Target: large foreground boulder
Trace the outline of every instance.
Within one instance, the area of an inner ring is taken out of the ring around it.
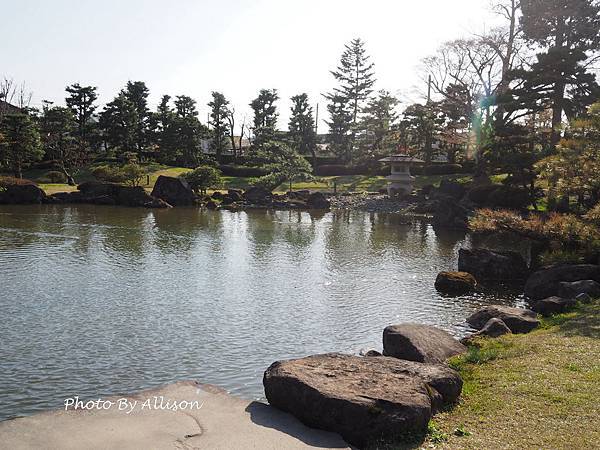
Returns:
[[[170,177],[161,175],[158,178],[152,191],[151,195],[162,200],[173,206],[186,206],[193,205],[196,201],[196,196],[185,180],[181,178]]]
[[[448,358],[465,352],[466,348],[451,335],[443,330],[431,326],[418,324],[402,324],[385,327],[383,334],[383,355],[400,359],[432,364],[437,364],[444,363]]]
[[[424,433],[432,414],[445,403],[455,402],[462,390],[462,381],[457,373],[448,367],[422,364],[383,357],[370,358],[337,354],[324,354],[295,360],[275,362],[266,370],[263,380],[266,397],[270,404],[293,415],[310,427],[336,432],[349,442],[361,447],[380,439],[392,439],[415,433]]]
[[[0,204],[40,204],[46,200],[46,195],[44,191],[32,182],[19,180],[18,183],[2,182],[0,179]]]
[[[506,281],[526,279],[529,271],[526,262],[520,254],[515,252],[505,252],[493,251],[485,249],[468,249],[460,248],[459,255],[458,266],[459,270],[473,274],[479,280],[491,280]]]
[[[582,264],[580,265],[562,265],[547,267],[533,273],[528,279],[525,286],[525,295],[534,300],[538,300],[558,295],[561,287],[561,282],[572,282],[584,280],[593,280],[600,283],[600,265]]]
[[[475,277],[467,272],[440,272],[437,277],[435,283],[435,288],[440,292],[450,294],[455,294],[457,295],[466,293],[472,291],[476,288],[477,284]]]
[[[566,298],[555,296],[547,298],[538,301],[531,307],[534,311],[545,317],[565,312],[569,310],[575,306],[577,302],[574,298]]]
[[[513,333],[527,333],[538,327],[540,323],[535,312],[527,309],[497,305],[484,307],[467,318],[467,323],[477,330],[481,330],[487,324],[489,320],[494,318],[502,320],[511,331]]]

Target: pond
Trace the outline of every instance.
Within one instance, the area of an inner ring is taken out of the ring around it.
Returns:
[[[257,210],[240,212],[206,211],[194,208],[152,210],[80,205],[76,206],[0,206],[0,419],[62,407],[64,398],[78,395],[84,400],[136,391],[189,378],[216,385],[247,399],[263,398],[262,373],[275,360],[333,351],[352,353],[380,348],[383,327],[407,321],[437,325],[460,335],[465,317],[483,303],[518,303],[520,299],[506,290],[448,298],[437,293],[433,284],[438,271],[455,268],[458,248],[471,242],[463,233],[434,230],[430,224],[390,215],[352,211],[319,213]]]

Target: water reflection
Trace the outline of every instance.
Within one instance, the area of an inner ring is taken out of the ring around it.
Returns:
[[[262,397],[261,372],[274,360],[328,351],[357,352],[365,348],[380,349],[381,331],[388,324],[406,321],[431,323],[460,334],[464,317],[481,304],[492,302],[514,303],[519,298],[507,291],[478,293],[457,298],[443,298],[432,288],[437,271],[455,268],[458,247],[473,244],[464,234],[433,229],[429,224],[387,214],[340,211],[328,213],[253,210],[216,212],[190,208],[153,210],[84,206],[0,207],[0,306],[3,316],[0,339],[0,418],[60,407],[62,397],[76,394],[87,397],[128,392],[183,379],[195,379],[219,385],[243,397]]]

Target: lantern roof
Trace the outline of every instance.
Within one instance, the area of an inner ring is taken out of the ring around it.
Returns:
[[[398,154],[396,155],[390,156],[379,160],[380,162],[399,163],[424,163],[424,161],[420,159],[412,157],[408,155],[404,154]]]

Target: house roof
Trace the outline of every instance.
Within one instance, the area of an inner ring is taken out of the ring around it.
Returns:
[[[15,114],[22,113],[25,111],[24,110],[3,100],[0,100],[0,113],[9,114]]]

